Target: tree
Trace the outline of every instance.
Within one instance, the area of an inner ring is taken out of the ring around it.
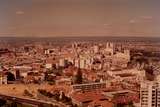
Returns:
[[[134,105],[132,101],[131,100],[128,104],[129,107],[134,107]]]
[[[10,73],[12,72],[7,72],[6,74],[7,76],[7,80],[10,81],[15,81],[15,77],[14,74]]]
[[[59,100],[60,94],[58,91],[54,96],[55,100],[59,101],[60,99]]]
[[[125,105],[124,104],[118,103],[118,105],[117,103],[115,107],[125,107]]]
[[[82,73],[80,69],[78,69],[77,74],[75,80],[76,78],[75,83],[78,84],[82,84],[83,80],[82,75]]]
[[[5,105],[6,103],[6,101],[2,99],[0,99],[0,107]]]
[[[14,100],[11,104],[11,107],[17,107],[17,104]]]
[[[61,100],[64,101],[66,100],[66,97],[63,91],[61,94]]]
[[[33,97],[33,96],[29,91],[25,89],[23,93],[24,97],[25,96]]]
[[[153,81],[155,78],[154,72],[152,67],[147,67],[145,68],[146,78],[148,80]]]

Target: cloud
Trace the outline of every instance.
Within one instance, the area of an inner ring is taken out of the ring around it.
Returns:
[[[19,15],[23,15],[24,13],[24,11],[16,11],[16,14]]]

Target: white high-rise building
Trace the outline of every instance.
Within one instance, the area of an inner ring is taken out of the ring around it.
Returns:
[[[140,94],[140,99],[141,107],[160,107],[160,81],[158,80],[154,81],[145,81],[141,83]]]

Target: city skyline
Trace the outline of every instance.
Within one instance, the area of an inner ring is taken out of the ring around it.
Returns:
[[[159,37],[160,31],[160,19],[159,21],[160,16],[158,12],[160,1],[156,0],[140,0],[142,1],[136,0],[92,0],[92,2],[89,0],[30,0],[13,0],[15,1],[7,0],[0,0],[0,37],[4,37],[8,36],[13,37],[13,36],[20,37],[33,37],[31,36],[38,37],[64,37],[69,36],[73,37],[86,36],[113,36],[120,37],[124,36],[147,37],[153,37],[151,36]]]

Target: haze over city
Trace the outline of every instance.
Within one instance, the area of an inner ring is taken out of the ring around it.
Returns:
[[[158,11],[160,8],[160,0],[0,0],[0,107],[160,107],[160,15]]]
[[[160,9],[159,4],[160,6],[160,0],[0,0],[0,36],[3,37],[35,37],[64,37],[70,36],[74,37],[81,36],[114,36],[119,37],[123,36],[146,37],[159,37],[160,33],[160,19],[159,21],[160,16],[158,10]]]

